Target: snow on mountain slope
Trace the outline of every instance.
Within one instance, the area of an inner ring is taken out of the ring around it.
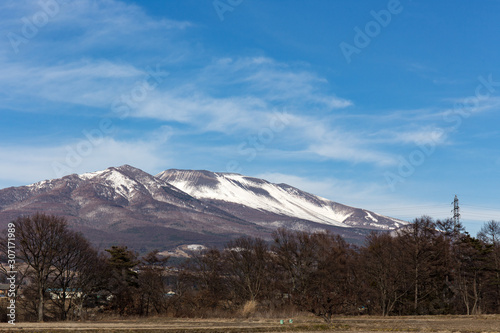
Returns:
[[[330,207],[320,206],[305,200],[298,195],[288,192],[284,189],[270,183],[260,183],[258,180],[234,174],[215,174],[218,184],[215,190],[213,188],[204,186],[199,187],[195,186],[190,181],[169,182],[183,191],[199,199],[210,199],[227,201],[251,207],[259,210],[271,212],[278,214],[292,216],[302,219],[344,227],[347,226],[341,222],[348,217],[349,213],[335,212]]]
[[[360,226],[368,228],[387,229],[392,229],[405,223],[404,222],[382,216],[378,214],[340,204],[305,192],[285,184],[274,184],[264,180],[231,173],[217,173],[206,171],[176,170],[166,170],[156,176],[198,199],[214,200],[247,206],[261,211],[334,226],[343,227]]]
[[[90,180],[95,181],[99,179],[102,180],[102,184],[109,185],[114,189],[117,194],[121,195],[124,199],[130,200],[140,189],[140,185],[134,180],[129,177],[127,177],[116,169],[107,169],[103,171],[99,171],[91,173],[86,173],[78,176],[84,180]]]
[[[169,202],[171,199],[165,195],[165,189],[167,189],[171,192],[176,192],[179,194],[184,194],[180,190],[164,181],[149,174],[143,171],[127,165],[116,168],[112,167],[105,170],[82,174],[77,176],[82,180],[102,184],[114,189],[115,194],[119,195],[128,201],[132,200],[139,194],[149,195],[155,200],[165,202]]]

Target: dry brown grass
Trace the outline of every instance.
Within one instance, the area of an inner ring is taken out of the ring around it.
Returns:
[[[256,313],[258,305],[258,302],[254,300],[250,300],[245,303],[241,311],[242,316],[246,317],[247,318],[252,315]]]
[[[333,324],[327,325],[317,318],[309,315],[295,317],[292,325],[286,321],[284,325],[280,325],[279,320],[284,318],[262,319],[253,318],[247,319],[176,319],[160,317],[148,318],[139,318],[132,320],[110,320],[98,322],[78,322],[34,323],[18,323],[14,326],[4,323],[0,324],[0,331],[17,330],[28,332],[127,332],[145,332],[149,333],[156,332],[194,332],[203,333],[228,332],[232,333],[251,332],[332,332],[358,333],[371,332],[400,332],[467,333],[481,333],[500,332],[500,315],[464,316],[426,316],[404,317],[371,317],[367,316],[353,317],[337,317],[333,319]]]

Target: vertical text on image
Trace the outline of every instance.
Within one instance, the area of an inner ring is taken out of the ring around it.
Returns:
[[[7,272],[7,279],[9,286],[8,294],[7,295],[9,299],[7,310],[8,323],[14,325],[15,325],[16,315],[16,277],[17,273],[16,268],[16,257],[15,234],[15,224],[11,222],[8,224],[7,235],[7,251],[8,265],[9,269]]]

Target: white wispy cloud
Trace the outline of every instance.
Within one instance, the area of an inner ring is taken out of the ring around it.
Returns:
[[[297,100],[301,103],[307,102],[311,108],[311,103],[327,110],[345,108],[353,105],[353,101],[338,97],[331,93],[325,92],[325,87],[329,87],[327,80],[308,70],[299,64],[290,64],[279,62],[271,58],[259,56],[259,57],[225,58],[217,59],[204,69],[202,71],[201,80],[226,84],[229,82],[234,85],[243,85],[246,92],[257,93],[264,98],[271,101],[285,101],[289,103]]]
[[[303,116],[296,116],[290,119],[290,127],[295,129],[294,133],[300,137],[306,145],[305,151],[328,159],[344,161],[356,163],[369,163],[382,166],[391,165],[396,163],[396,157],[391,154],[386,152],[374,145],[369,143],[370,139],[369,134],[356,128],[350,129],[340,125],[332,124],[326,119]]]
[[[408,132],[400,132],[395,134],[394,138],[396,142],[407,143],[411,143],[417,145],[431,144],[435,145],[439,145],[444,143],[447,136],[444,130],[440,128],[422,128],[421,130]]]
[[[94,49],[101,49],[126,48],[134,54],[138,50],[147,51],[154,47],[158,49],[160,40],[164,42],[169,41],[174,35],[170,32],[183,30],[193,26],[192,22],[163,19],[154,19],[145,13],[142,8],[133,4],[112,0],[97,1],[85,0],[74,1],[70,0],[38,1],[33,0],[21,1],[11,0],[2,2],[0,16],[2,20],[0,24],[3,31],[7,31],[28,39],[30,43],[44,48],[44,54],[37,55],[46,59],[53,55],[65,56],[79,54]],[[23,19],[31,20],[38,13],[46,13],[48,18],[46,22],[37,28],[35,32],[25,35]],[[52,32],[61,32],[59,31],[70,32],[57,35],[57,38],[53,38]],[[2,39],[2,43],[9,43],[8,39]],[[54,49],[49,47],[56,45],[60,47]],[[26,56],[21,52],[19,52],[18,56]],[[25,45],[21,45],[21,51]],[[147,46],[146,50],[141,49]]]
[[[449,134],[449,130],[448,129],[435,126],[429,126],[424,123],[415,129],[415,125],[408,127],[395,126],[394,128],[381,130],[374,133],[373,140],[378,143],[396,145],[423,145],[430,144],[435,146],[446,145]]]
[[[97,145],[86,139],[82,139],[68,144],[46,147],[33,147],[19,146],[1,147],[0,175],[8,175],[8,180],[4,179],[6,183],[15,182],[19,185],[25,185],[45,179],[51,179],[74,173],[82,173],[105,169],[111,166],[117,166],[125,164],[129,164],[147,171],[156,172],[171,164],[168,155],[159,154],[160,149],[164,151],[164,138],[158,133],[147,141],[125,141],[107,137],[102,138]],[[2,181],[0,177],[0,187],[2,187]]]
[[[38,99],[37,104],[48,106],[43,101],[71,103],[77,105],[106,108],[121,94],[130,92],[136,82],[147,75],[146,70],[148,66],[153,67],[157,64],[171,64],[187,58],[192,48],[180,38],[184,31],[193,26],[190,22],[164,19],[156,19],[149,16],[138,6],[114,0],[98,1],[82,0],[78,1],[59,0],[47,2],[52,6],[49,15],[41,4],[46,1],[3,1],[0,13],[0,30],[16,35],[22,42],[13,45],[8,38],[1,38],[0,43],[0,83],[3,88],[3,106],[15,109],[18,102],[33,97]],[[27,37],[25,25],[35,15],[40,12],[49,20]]]
[[[24,99],[34,97],[50,101],[71,103],[81,105],[99,107],[108,107],[114,98],[118,97],[120,93],[129,90],[135,80],[144,76],[144,72],[129,64],[121,64],[99,59],[100,60],[82,60],[59,65],[49,66],[38,65],[32,67],[17,63],[4,63],[0,70],[0,81],[11,101],[13,96],[20,96]]]
[[[448,99],[448,101],[452,103],[454,107],[444,110],[443,117],[446,117],[452,115],[458,115],[464,118],[468,118],[471,114],[477,113],[484,112],[492,110],[498,110],[500,107],[500,97],[492,95],[487,96],[489,97],[473,96],[469,96],[461,98]],[[481,94],[485,92],[482,90]],[[500,92],[500,89],[497,90]]]
[[[264,115],[267,108],[266,102],[257,97],[238,97],[216,98],[195,90],[182,88],[174,91],[165,91],[156,93],[131,114],[132,116],[140,118],[150,118],[168,121],[174,121],[191,125],[196,127],[202,131],[217,131],[225,133],[244,128],[259,128],[259,116]]]

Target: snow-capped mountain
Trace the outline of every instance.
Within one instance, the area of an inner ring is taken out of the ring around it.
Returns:
[[[170,169],[155,176],[165,181],[196,198],[217,206],[235,215],[260,224],[267,224],[271,222],[278,225],[280,221],[286,221],[290,219],[309,221],[339,227],[357,227],[371,229],[394,229],[402,226],[405,222],[362,209],[355,208],[334,202],[306,192],[286,184],[274,184],[262,179],[250,177],[232,173],[218,173],[206,171],[181,170]],[[247,211],[244,216],[241,207],[246,207],[256,211],[254,219]],[[264,219],[262,213],[270,213],[269,217]]]
[[[0,227],[4,227],[9,222],[21,215],[32,214],[39,211],[63,216],[67,218],[71,226],[87,235],[96,243],[106,246],[119,243],[139,249],[143,246],[147,248],[156,247],[162,248],[190,243],[220,244],[233,237],[243,234],[261,236],[263,228],[238,218],[216,207],[200,201],[162,180],[131,166],[126,165],[116,168],[112,167],[106,170],[78,175],[74,174],[58,179],[42,181],[31,185],[0,190]]]
[[[225,243],[228,239],[243,235],[268,238],[277,227],[285,227],[302,230],[330,230],[340,234],[349,240],[361,240],[371,230],[384,230],[397,228],[404,222],[379,215],[375,213],[339,204],[316,196],[284,184],[273,184],[264,180],[235,174],[217,173],[206,171],[168,170],[154,176],[134,167],[126,165],[100,171],[68,176],[59,179],[47,180],[26,186],[8,188],[0,190],[0,228],[5,227],[7,223],[22,215],[44,212],[66,217],[71,227],[82,232],[96,244],[102,247],[121,243],[138,250],[157,248],[163,250],[185,244],[219,245]]]

